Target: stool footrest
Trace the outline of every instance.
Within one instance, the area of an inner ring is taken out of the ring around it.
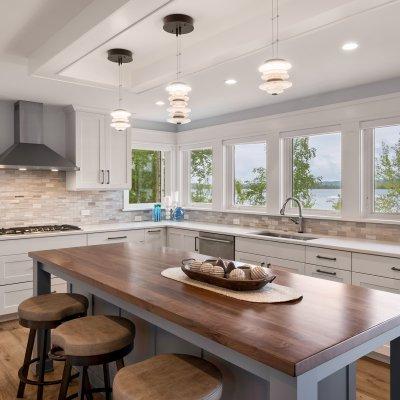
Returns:
[[[39,357],[32,359],[29,363],[24,365],[19,369],[18,374],[20,381],[26,384],[38,386],[43,386],[60,384],[62,380],[60,379],[56,380],[52,380],[40,382],[38,380],[34,380],[27,378],[24,377],[24,371],[32,364],[39,361]]]

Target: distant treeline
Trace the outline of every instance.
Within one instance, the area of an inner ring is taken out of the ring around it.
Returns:
[[[322,181],[320,182],[316,182],[314,189],[340,189],[341,187],[341,181]]]

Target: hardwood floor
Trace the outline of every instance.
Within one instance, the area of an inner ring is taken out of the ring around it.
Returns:
[[[24,328],[20,327],[17,321],[0,322],[0,400],[10,400],[15,398],[18,382],[17,372],[22,362],[25,349],[28,331]],[[357,400],[389,400],[389,369],[387,365],[368,359],[363,359],[359,361],[357,368]],[[45,387],[45,400],[57,400],[58,386]],[[25,399],[32,400],[36,399],[35,392],[35,388],[28,385],[26,392]],[[49,374],[48,378],[56,376],[61,376],[61,366],[59,362],[53,374]],[[75,392],[77,388],[77,384],[71,385],[71,392]]]

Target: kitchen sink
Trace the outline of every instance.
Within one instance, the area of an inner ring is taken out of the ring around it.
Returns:
[[[306,241],[314,239],[316,239],[316,237],[312,236],[308,236],[301,233],[297,234],[284,233],[267,231],[263,231],[259,232],[256,232],[253,234],[262,236],[271,237],[282,238],[299,240]]]

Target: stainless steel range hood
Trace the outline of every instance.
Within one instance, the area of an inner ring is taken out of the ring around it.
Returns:
[[[23,101],[19,101],[14,104],[14,144],[0,155],[0,169],[45,170],[73,171],[80,169],[70,161],[58,154],[47,146],[43,144],[43,104],[39,103]]]

